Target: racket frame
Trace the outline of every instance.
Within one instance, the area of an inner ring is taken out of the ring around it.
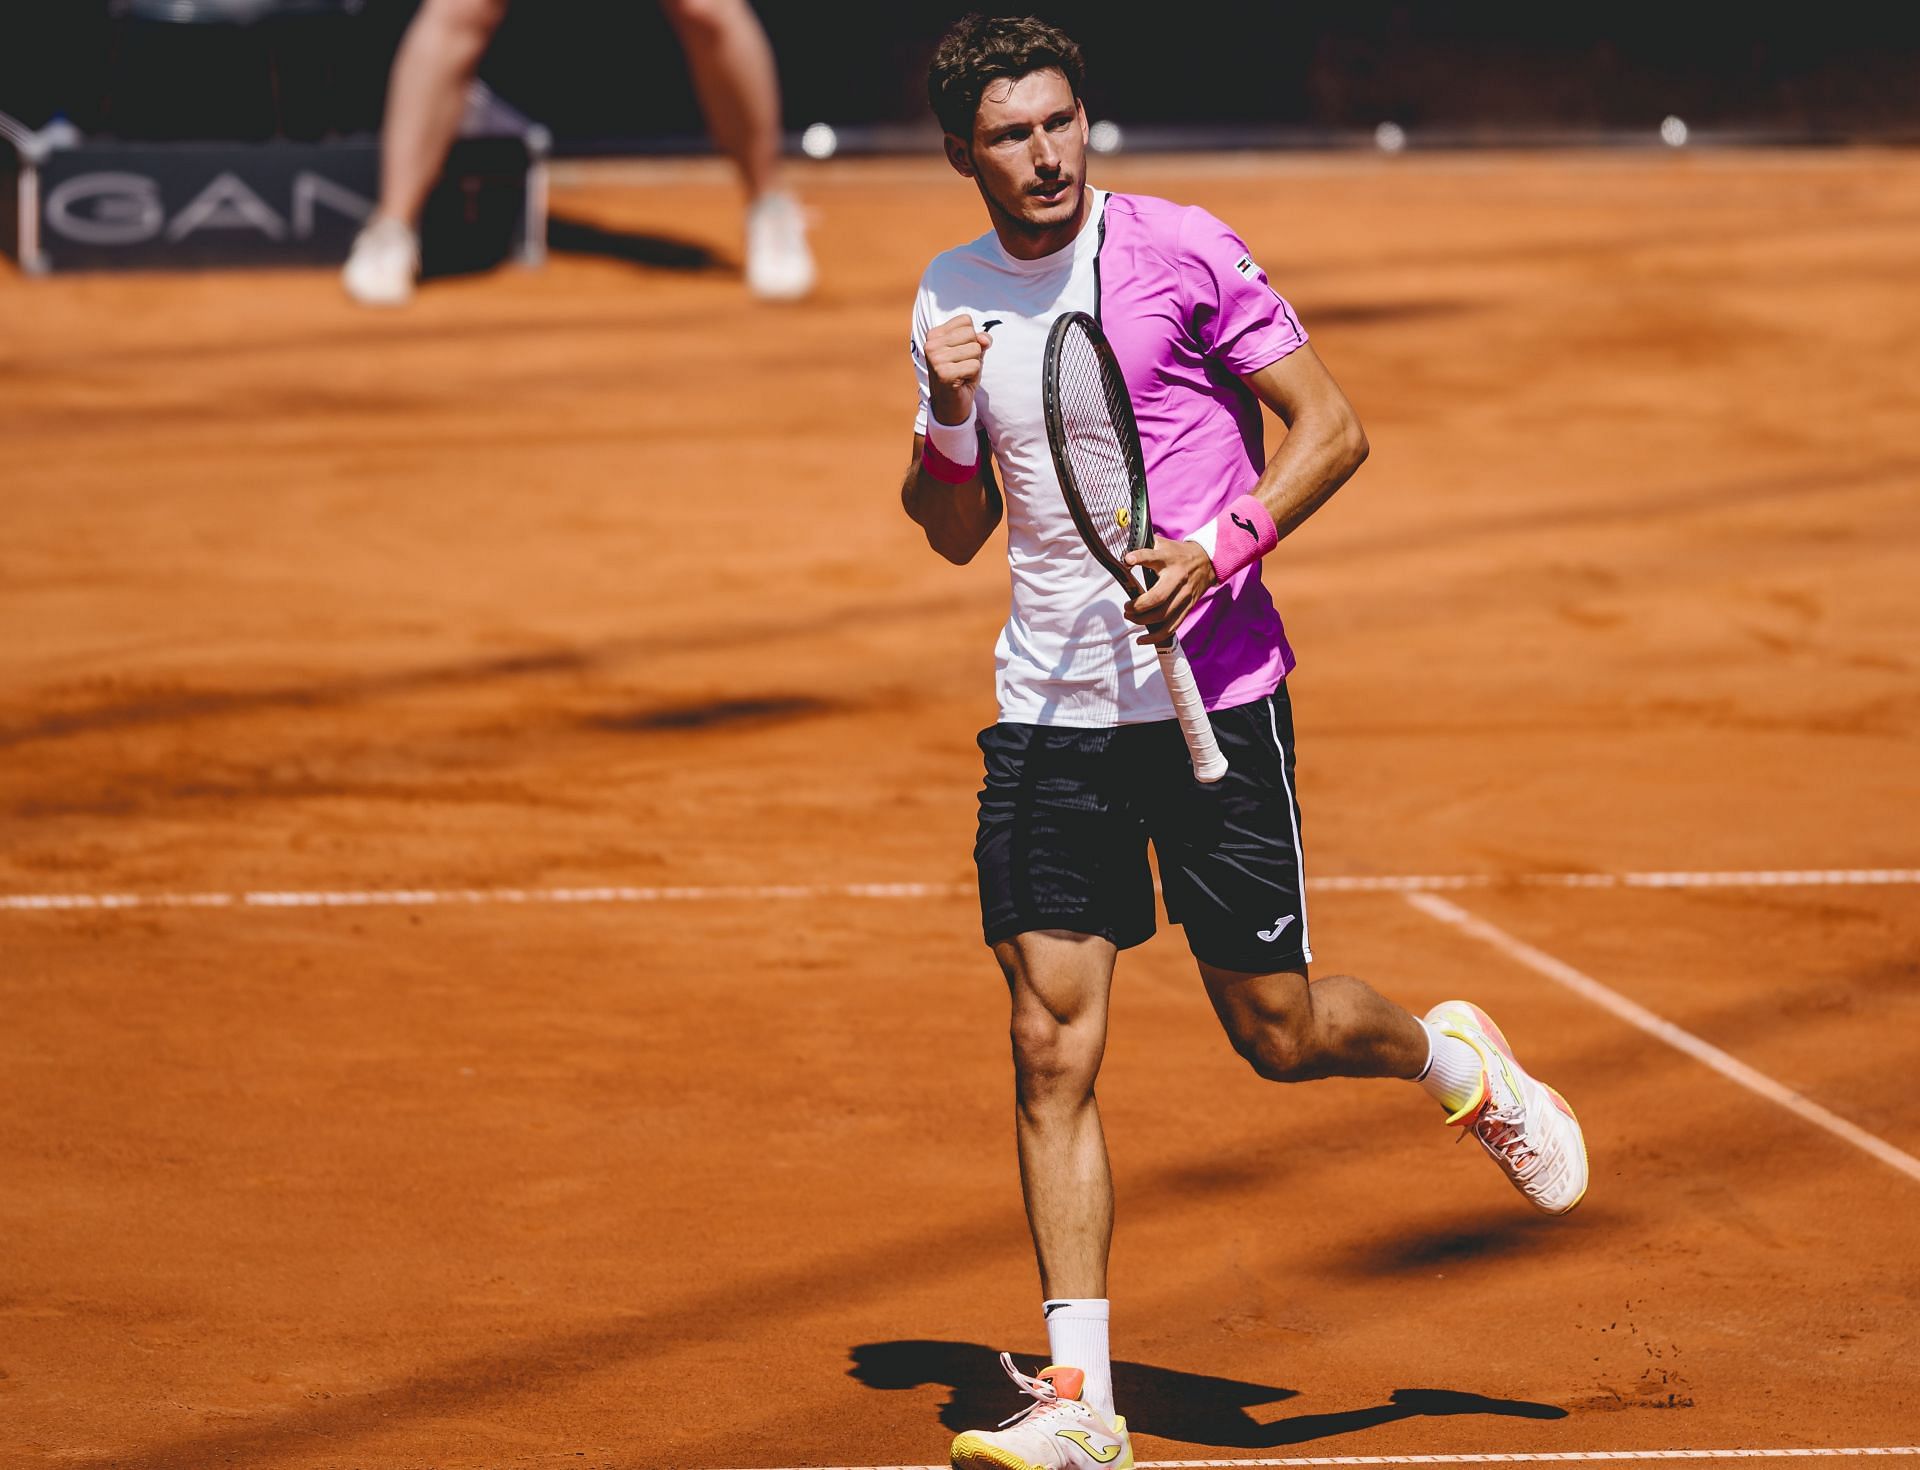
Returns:
[[[1067,508],[1090,552],[1133,598],[1143,589],[1133,570],[1112,553],[1087,509],[1067,451],[1067,430],[1058,388],[1060,354],[1069,331],[1084,325],[1103,374],[1124,386],[1118,397],[1116,423],[1118,446],[1131,488],[1129,535],[1129,550],[1146,550],[1154,545],[1144,459],[1133,409],[1118,363],[1094,316],[1076,310],[1059,316],[1050,327],[1043,367],[1043,409],[1051,454]],[[1146,586],[1152,587],[1152,573],[1146,572]]]
[[[1144,457],[1132,404],[1119,365],[1095,317],[1077,310],[1058,317],[1050,328],[1043,365],[1043,411],[1051,453],[1066,506],[1088,550],[1133,599],[1143,589],[1132,568],[1112,552],[1088,511],[1067,450],[1068,433],[1058,389],[1060,355],[1069,332],[1083,329],[1103,377],[1121,390],[1112,395],[1117,443],[1130,486],[1128,550],[1146,550],[1154,545]],[[1197,780],[1208,785],[1219,780],[1229,768],[1213,731],[1186,654],[1176,635],[1155,648]],[[1150,589],[1157,580],[1150,569],[1140,569],[1145,586]]]

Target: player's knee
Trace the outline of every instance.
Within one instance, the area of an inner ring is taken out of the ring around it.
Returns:
[[[1309,1019],[1304,1013],[1263,1011],[1235,1026],[1230,1034],[1235,1050],[1262,1079],[1278,1082],[1308,1081],[1322,1074],[1318,1070],[1320,1050],[1315,1044]]]
[[[1290,1082],[1307,1080],[1313,1075],[1306,1062],[1306,1051],[1287,1033],[1277,1033],[1237,1045],[1236,1049],[1261,1079],[1277,1082]]]
[[[1041,1006],[1016,1009],[1010,1029],[1017,1080],[1022,1096],[1040,1096],[1064,1093],[1078,1095],[1090,1091],[1098,1071],[1101,1050],[1099,1040],[1085,1029],[1061,1021]]]

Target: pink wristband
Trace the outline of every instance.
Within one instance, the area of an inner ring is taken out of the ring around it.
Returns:
[[[969,465],[958,464],[943,453],[929,438],[924,441],[922,451],[922,467],[934,478],[948,484],[962,484],[974,478],[979,470],[978,460]]]
[[[1245,494],[1232,503],[1214,523],[1214,540],[1211,557],[1217,578],[1224,583],[1277,546],[1279,538],[1276,525],[1264,505],[1252,494]]]

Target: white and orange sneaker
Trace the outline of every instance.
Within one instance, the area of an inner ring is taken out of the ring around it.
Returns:
[[[1455,1000],[1437,1005],[1424,1017],[1429,1024],[1474,1046],[1483,1059],[1482,1081],[1473,1098],[1446,1119],[1448,1123],[1472,1133],[1520,1192],[1537,1208],[1549,1214],[1565,1214],[1581,1201],[1589,1184],[1589,1168],[1583,1132],[1571,1107],[1557,1091],[1535,1079],[1520,1066],[1500,1029],[1484,1011],[1468,1002]]]
[[[1017,1370],[1009,1353],[1001,1353],[1001,1364],[1018,1387],[1037,1401],[1005,1421],[996,1431],[968,1431],[955,1438],[949,1456],[954,1470],[1131,1470],[1134,1460],[1125,1419],[1116,1417],[1110,1424],[1099,1412],[1080,1401],[1085,1375],[1077,1368],[1051,1365],[1032,1378]]]

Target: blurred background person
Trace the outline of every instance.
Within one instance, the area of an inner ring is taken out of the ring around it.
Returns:
[[[418,219],[459,129],[468,90],[488,45],[506,14],[507,0],[425,0],[403,37],[392,67],[382,130],[382,170],[378,210],[358,236],[342,275],[345,288],[356,301],[369,306],[400,306],[410,301],[419,271]],[[747,199],[744,274],[750,292],[764,300],[796,300],[808,294],[816,277],[802,210],[780,180],[780,90],[771,43],[748,0],[660,0],[686,53],[700,104],[714,142],[735,164]]]

